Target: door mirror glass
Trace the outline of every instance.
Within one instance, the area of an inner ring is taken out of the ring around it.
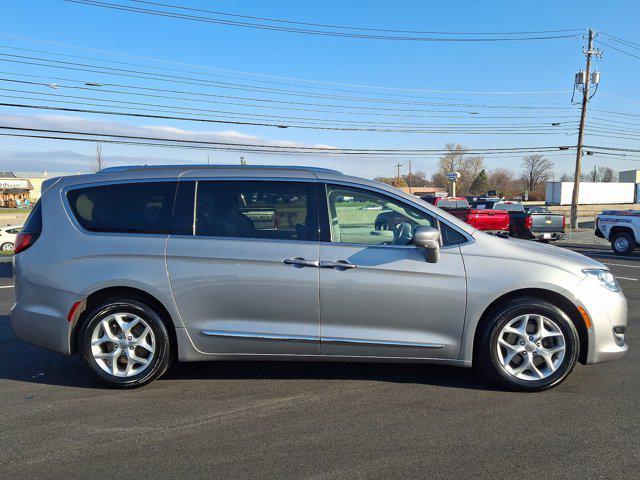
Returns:
[[[435,263],[439,260],[440,246],[440,233],[438,229],[430,226],[421,226],[416,228],[413,238],[413,242],[416,248],[424,248],[425,260],[430,263]]]

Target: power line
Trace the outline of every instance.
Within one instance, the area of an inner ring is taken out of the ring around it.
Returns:
[[[538,31],[510,32],[461,32],[439,31],[424,31],[408,30],[386,29],[367,27],[304,22],[287,19],[280,19],[247,15],[236,14],[225,12],[208,10],[182,6],[173,4],[139,0],[129,0],[135,3],[147,4],[156,6],[169,7],[182,10],[198,12],[230,17],[241,18],[265,21],[300,25],[330,28],[384,32],[391,33],[430,34],[445,35],[515,35],[576,32],[582,31],[585,29],[567,29]]]
[[[238,76],[209,73],[200,73],[182,69],[177,69],[130,62],[126,62],[76,55],[64,54],[56,52],[16,47],[4,45],[0,45],[0,48],[11,50],[48,55],[52,55],[56,57],[62,57],[128,66],[141,67],[180,73],[193,74],[208,77],[215,77],[248,80]],[[253,82],[309,89],[333,91],[337,92],[362,94],[362,91],[340,88],[331,88],[324,85],[339,85],[373,89],[378,89],[396,91],[410,91],[416,93],[448,93],[445,91],[413,89],[389,87],[378,87],[366,85],[348,84],[342,84],[334,82],[329,82],[307,81],[308,82],[320,83],[325,84],[322,86],[317,86],[301,85],[289,82],[273,81],[254,79]],[[385,95],[404,98],[412,98],[446,100],[459,101],[473,101],[469,99],[453,98],[438,96],[413,95],[394,93],[386,93]],[[485,95],[498,94],[540,94],[563,93],[570,93],[570,91],[562,91],[503,92],[447,92],[449,93],[481,94]],[[197,66],[200,68],[206,68],[208,67]]]
[[[162,141],[195,145],[203,145],[227,147],[267,148],[276,151],[286,151],[339,155],[360,155],[364,154],[379,155],[437,155],[449,153],[448,149],[364,149],[352,148],[288,146],[280,145],[265,145],[241,143],[219,142],[200,140],[191,140],[161,137],[152,137],[105,133],[95,132],[43,129],[10,126],[6,125],[0,125],[0,129],[15,131],[26,131],[30,132],[104,137],[133,140],[143,140]],[[573,147],[536,146],[530,147],[477,148],[465,149],[463,155],[502,155],[510,153],[546,153],[557,152],[561,149],[568,149]]]
[[[576,122],[507,123],[441,123],[431,124],[400,122],[380,122],[301,117],[284,117],[280,115],[272,115],[205,109],[137,102],[107,99],[74,95],[67,95],[44,92],[35,92],[27,90],[4,88],[0,87],[0,91],[58,98],[107,102],[111,104],[137,105],[147,107],[156,107],[173,109],[184,112],[211,113],[220,114],[224,116],[265,118],[274,119],[284,122],[298,121],[324,123],[342,123],[356,125],[396,126],[411,127],[437,127],[459,129],[495,128],[499,129],[508,128],[552,128],[574,126]],[[5,96],[11,98],[35,100],[40,100],[39,98],[29,97]],[[67,103],[90,105],[97,105],[83,102],[68,101]]]
[[[59,107],[48,105],[19,104],[15,103],[0,103],[0,106],[81,113],[86,113],[143,118],[166,119],[184,121],[253,126],[283,128],[293,128],[335,131],[399,133],[423,133],[444,134],[451,133],[484,135],[489,134],[552,135],[563,133],[556,130],[529,129],[525,131],[509,130],[505,129],[492,131],[484,130],[464,130],[439,129],[435,127],[427,129],[410,129],[379,127],[367,127],[335,126],[324,124],[282,123],[271,123],[233,119],[210,118],[200,114],[189,114],[189,116],[163,115],[130,111],[97,110],[82,108]],[[111,107],[111,105],[97,104],[82,102],[61,101],[49,100],[51,102],[70,104],[78,104],[88,106],[104,106]],[[35,98],[5,96],[5,98],[16,98],[24,100],[40,100]],[[162,110],[137,108],[138,111],[162,112]]]
[[[561,119],[574,118],[573,116],[558,116],[552,115],[544,116],[522,115],[522,111],[516,116],[489,116],[478,114],[470,117],[467,110],[418,109],[345,105],[304,102],[223,95],[200,92],[139,86],[119,83],[105,83],[96,84],[95,88],[69,86],[54,84],[55,88],[66,88],[90,91],[103,91],[114,93],[176,99],[174,94],[187,95],[209,98],[219,98],[254,102],[267,105],[254,105],[198,99],[199,102],[215,103],[227,105],[237,105],[261,108],[273,108],[308,111],[317,111],[280,106],[282,105],[313,106],[331,108],[341,108],[353,110],[355,112],[330,112],[324,111],[324,113],[337,113],[375,115],[384,115],[375,112],[448,113],[466,113],[467,115],[461,117],[445,116],[444,118],[553,118]],[[49,82],[28,82],[11,79],[1,78],[2,81],[18,83],[33,84],[50,87],[52,86],[51,80],[70,82],[89,86],[93,83],[80,80],[61,77],[34,75],[29,75],[7,72],[0,72],[0,74],[31,78],[47,79]],[[173,94],[169,97],[127,92],[107,90],[103,87],[114,87],[147,92],[157,92]],[[421,115],[416,117],[437,117],[433,115]],[[406,113],[394,116],[413,116]],[[395,115],[385,113],[385,115],[393,116]]]
[[[613,35],[603,32],[600,31],[599,33],[609,38],[614,41],[622,44],[632,48],[639,49],[640,51],[640,43],[637,43],[629,41]]]
[[[450,42],[463,43],[480,42],[484,43],[541,40],[549,40],[569,38],[577,38],[577,33],[569,34],[558,33],[552,34],[536,34],[532,36],[516,36],[512,34],[499,37],[490,36],[484,37],[436,37],[385,35],[365,33],[354,33],[326,30],[315,30],[295,27],[272,25],[261,23],[218,19],[209,17],[150,9],[94,0],[63,0],[69,3],[73,3],[133,13],[214,24],[273,31],[331,37],[382,40],[430,42]]]
[[[596,40],[598,44],[612,49],[616,51],[637,59],[640,59],[640,56],[631,53],[611,45],[605,42],[603,42],[599,40]]]
[[[200,69],[230,73],[249,76],[280,79],[299,82],[314,83],[324,85],[330,85],[384,90],[429,93],[477,94],[488,95],[518,95],[557,94],[570,93],[570,90],[524,91],[470,91],[448,90],[422,89],[396,87],[362,84],[358,84],[318,80],[278,75],[227,69],[169,60],[146,56],[135,55],[108,50],[92,48],[78,45],[48,40],[44,40],[28,36],[11,34],[4,32],[0,32],[0,36],[57,46],[123,57]],[[88,57],[78,57],[86,59]]]
[[[0,59],[3,62],[23,64],[52,68],[113,75],[182,84],[202,86],[214,86],[220,88],[280,95],[369,103],[378,103],[402,105],[412,105],[496,109],[512,108],[532,110],[574,110],[573,107],[546,106],[519,104],[498,105],[466,103],[436,102],[426,102],[406,101],[381,97],[361,97],[324,94],[276,88],[258,87],[250,85],[215,81],[175,75],[171,75],[127,69],[123,69],[90,64],[47,59],[46,58],[0,53],[0,57],[9,57]],[[44,64],[39,62],[49,62]]]

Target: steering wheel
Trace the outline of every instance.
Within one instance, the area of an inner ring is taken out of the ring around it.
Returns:
[[[412,230],[412,225],[407,222],[401,222],[393,229],[393,238],[392,245],[407,245],[411,242],[413,238]]]

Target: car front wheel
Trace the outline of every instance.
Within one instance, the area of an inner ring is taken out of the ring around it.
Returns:
[[[6,252],[13,251],[14,249],[14,244],[9,242],[5,242],[7,243],[3,243],[0,247],[0,250]]]
[[[169,366],[171,358],[169,335],[165,323],[157,312],[148,305],[132,298],[115,298],[105,302],[88,313],[81,337],[83,356],[89,367],[101,380],[111,386],[122,388],[134,388],[147,384],[164,373]]]
[[[555,305],[536,298],[522,298],[505,303],[493,313],[481,335],[477,344],[479,361],[488,375],[497,382],[511,389],[523,391],[540,391],[556,386],[566,378],[575,366],[579,353],[579,338],[575,326],[563,311]]]

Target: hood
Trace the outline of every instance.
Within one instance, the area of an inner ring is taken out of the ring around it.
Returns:
[[[567,249],[529,240],[509,238],[503,238],[486,234],[482,232],[475,232],[473,236],[489,254],[496,257],[507,258],[527,259],[530,262],[543,264],[562,269],[574,273],[579,273],[586,268],[597,268],[608,269],[605,265],[591,258],[576,252]]]

